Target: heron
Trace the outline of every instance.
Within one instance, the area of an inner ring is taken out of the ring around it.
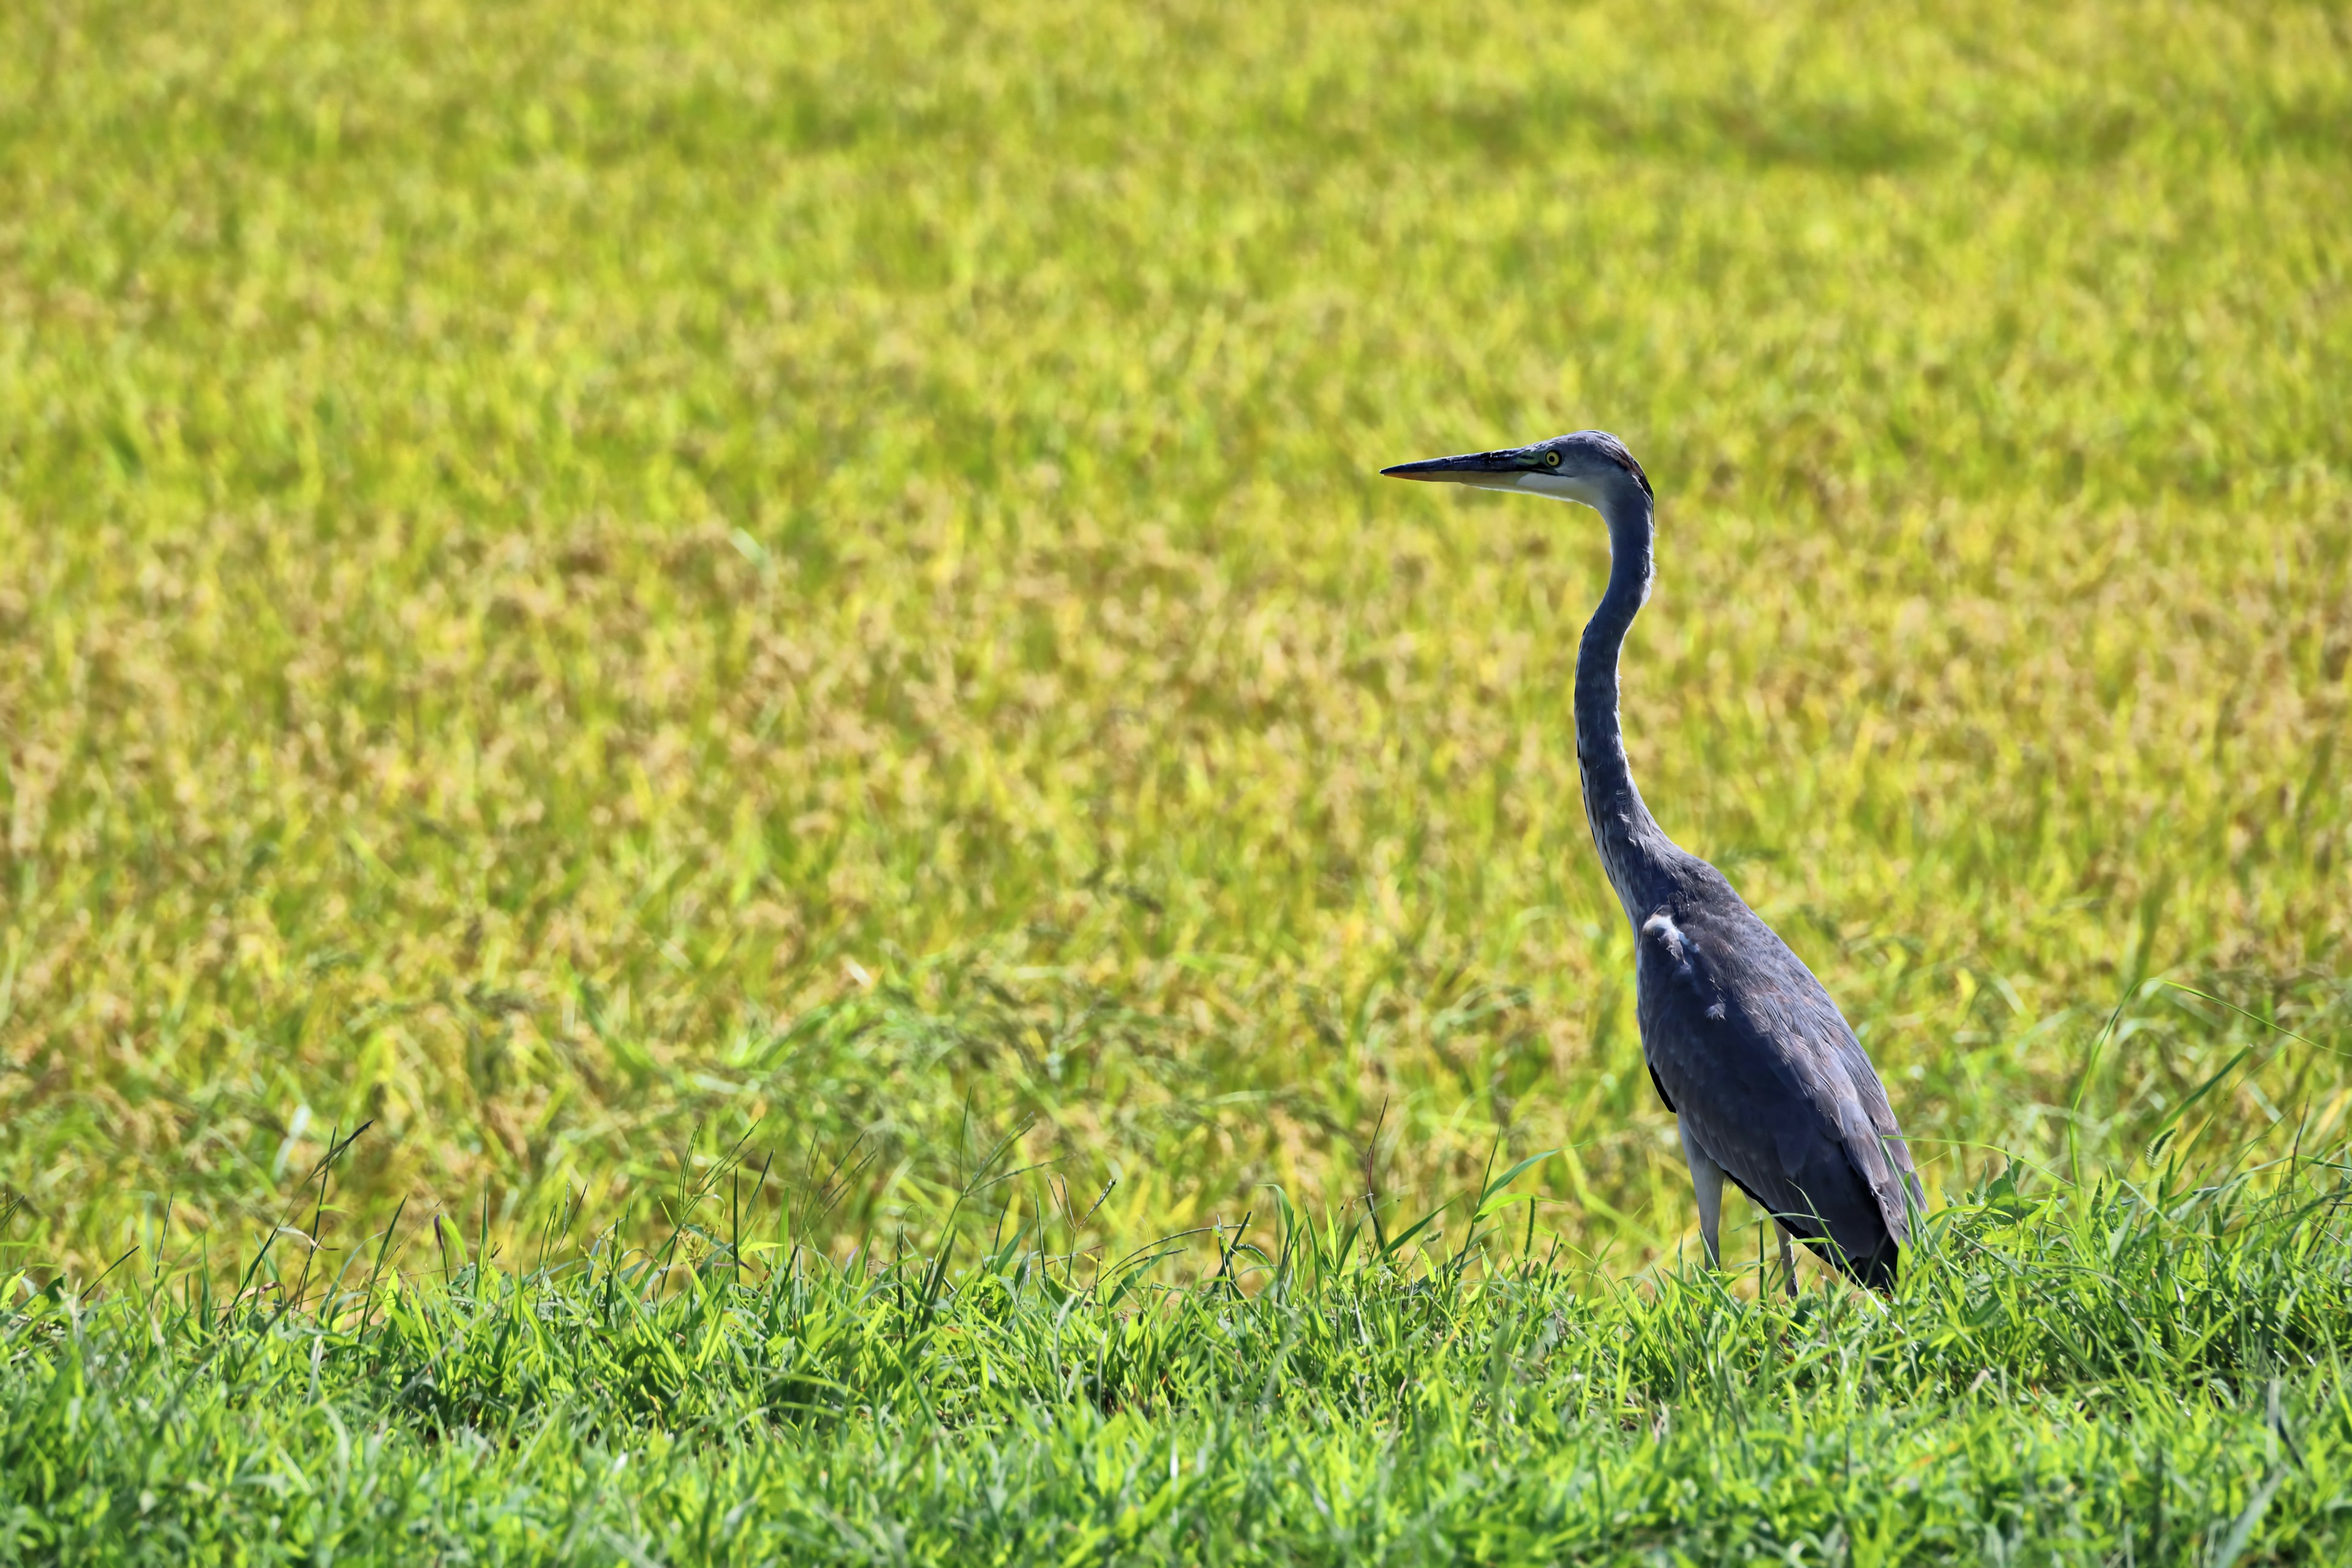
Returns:
[[[1654,583],[1654,497],[1648,477],[1622,443],[1608,433],[1588,429],[1523,447],[1400,464],[1381,470],[1386,477],[1523,492],[1580,503],[1599,512],[1608,530],[1612,565],[1606,588],[1580,638],[1572,699],[1585,814],[1603,868],[1634,934],[1636,1008],[1643,1050],[1654,1089],[1675,1121],[1695,1194],[1707,1265],[1719,1269],[1721,1199],[1727,1177],[1777,1223],[1780,1258],[1790,1293],[1797,1291],[1793,1238],[1864,1286],[1891,1291],[1921,1194],[1912,1160],[1881,1080],[1853,1032],[1819,980],[1711,864],[1672,843],[1652,816],[1632,777],[1618,712],[1620,649]]]

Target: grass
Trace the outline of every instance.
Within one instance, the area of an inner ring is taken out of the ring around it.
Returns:
[[[1538,1258],[1488,1268],[1475,1244],[1439,1255],[1381,1247],[1363,1221],[1306,1223],[1286,1205],[1258,1247],[1233,1236],[1217,1276],[1171,1290],[1147,1267],[1055,1251],[1052,1226],[1013,1226],[930,1259],[863,1250],[840,1266],[790,1242],[682,1235],[651,1254],[551,1226],[528,1261],[504,1266],[443,1231],[439,1270],[409,1274],[362,1255],[345,1275],[215,1298],[201,1268],[126,1280],[96,1306],[58,1290],[36,1298],[8,1323],[0,1394],[0,1547],[24,1558],[143,1560],[1139,1563],[1700,1561],[2336,1562],[2352,1542],[2352,1279],[2343,1167],[2322,1162],[2193,1188],[2173,1169],[2147,1189],[1981,1187],[1939,1213],[1892,1301],[1847,1291],[1741,1300],[1708,1273],[1666,1273],[1638,1291]]]
[[[1580,1517],[1615,1551],[1741,1552],[1670,1500],[1613,1534],[1573,1477],[1796,1478],[1809,1432],[1887,1468],[1966,1432],[1916,1518],[2007,1531],[1895,1551],[2220,1556],[2242,1516],[2258,1550],[2324,1559],[2326,1484],[2239,1460],[2282,1429],[2322,1453],[2337,1321],[2315,1303],[2301,1360],[1997,1381],[2019,1352],[1936,1306],[1973,1265],[1930,1265],[1885,1319],[1832,1291],[1699,1329],[1687,1181],[1638,1054],[1628,937],[1585,839],[1565,693],[1606,543],[1575,510],[1379,482],[1380,464],[1599,425],[1625,437],[1660,489],[1662,582],[1629,647],[1625,709],[1636,775],[1669,832],[1717,862],[1823,978],[1881,1065],[1939,1207],[2015,1172],[2048,1223],[1948,1222],[2046,1279],[2127,1214],[2236,1214],[2210,1236],[2145,1221],[2201,1271],[2321,1267],[2325,1217],[2287,1218],[2352,1110],[2352,786],[2341,750],[2352,698],[2352,47],[2325,5],[1348,6],[432,5],[118,3],[0,9],[0,1164],[10,1286],[20,1555],[69,1494],[93,1553],[132,1541],[131,1453],[178,1529],[278,1541],[236,1510],[329,1493],[275,1480],[205,1502],[215,1439],[318,1484],[339,1421],[389,1519],[544,1555],[559,1493],[579,1552],[683,1553],[666,1497],[822,1497],[856,1537],[759,1538],[800,1555],[940,1555],[889,1520],[970,1521],[1034,1481],[1038,1519],[1070,1522],[1181,1449],[1218,1457],[1194,1495],[1237,1557],[1368,1528],[1359,1556],[1538,1552],[1465,1521]],[[693,1433],[677,1404],[490,1405],[436,1426],[363,1368],[475,1321],[604,1322],[613,1259],[665,1247],[681,1194],[728,1186],[729,1236],[790,1237],[798,1270],[638,1293],[701,1327],[815,1290],[858,1345],[929,1330],[872,1293],[925,1257],[971,1271],[973,1171],[1029,1171],[984,1202],[991,1224],[1102,1264],[1177,1237],[1143,1279],[1186,1294],[1063,1309],[1035,1269],[1003,1289],[1007,1331],[1176,1335],[1191,1392],[1147,1415],[1052,1393],[950,1394],[963,1361],[844,1375],[857,1418],[772,1412],[730,1383]],[[1287,1323],[1275,1275],[1227,1293],[1235,1226],[1272,1237],[1272,1194],[1383,1246],[1444,1199],[1548,1149],[1465,1275],[1423,1274],[1465,1246],[1459,1203],[1379,1268],[1307,1276],[1368,1325],[1435,1311],[1489,1346],[1517,1289],[1599,1315],[1560,1367],[1648,1332],[1693,1368],[1764,1330],[1893,1359],[1948,1331],[1995,1384],[1648,1393],[1635,1425],[1513,1370],[1578,1423],[1532,1447],[1495,1436],[1486,1375],[1427,1352],[1433,1426],[1265,1388],[1264,1342],[1213,1376],[1205,1322]],[[412,1321],[317,1295],[383,1247]],[[2119,1534],[2148,1474],[2180,1487],[2181,1535]],[[1782,1526],[1864,1551],[1852,1509],[1807,1491]],[[581,1214],[607,1228],[597,1264],[518,1265]],[[2105,1339],[2189,1310],[2154,1285],[2099,1310]],[[61,1391],[87,1458],[33,1489]],[[238,1283],[268,1237],[291,1285],[257,1319]],[[1296,1527],[1244,1541],[1244,1480]],[[321,1205],[303,1177],[359,1127]]]

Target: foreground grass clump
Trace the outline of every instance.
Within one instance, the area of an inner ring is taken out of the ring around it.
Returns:
[[[331,1283],[297,1272],[231,1300],[211,1296],[206,1268],[127,1280],[85,1300],[56,1289],[14,1310],[0,1349],[0,1545],[16,1554],[158,1561],[227,1548],[245,1560],[608,1561],[1434,1563],[1771,1556],[1863,1563],[1978,1559],[2141,1563],[2339,1561],[2352,1542],[2352,1261],[2343,1166],[2319,1163],[2200,1187],[1985,1188],[1936,1219],[1892,1301],[1816,1285],[1797,1300],[1740,1300],[1717,1277],[1675,1272],[1625,1287],[1533,1260],[1488,1268],[1476,1248],[1417,1256],[1358,1226],[1283,1225],[1262,1251],[1230,1237],[1218,1275],[1179,1289],[1153,1283],[1150,1260],[1101,1268],[1024,1247],[1025,1229],[927,1259],[861,1255],[847,1267],[680,1234],[658,1257],[593,1245],[571,1261],[506,1269],[442,1236],[446,1273],[412,1274],[363,1256]]]

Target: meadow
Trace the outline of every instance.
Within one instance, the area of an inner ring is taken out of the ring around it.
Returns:
[[[933,1559],[1446,1561],[1795,1552],[1803,1560],[2326,1561],[2340,1546],[2348,1308],[2337,1197],[2352,1100],[2352,26],[2329,5],[1352,6],[216,5],[85,2],[0,12],[0,1494],[16,1554]],[[1888,1079],[1942,1228],[1883,1310],[1811,1271],[1794,1306],[1698,1270],[1688,1182],[1634,1034],[1630,942],[1581,821],[1567,688],[1607,542],[1579,510],[1381,481],[1380,465],[1591,426],[1622,436],[1659,489],[1661,581],[1627,647],[1628,749],[1665,829],[1719,865],[1827,983]],[[1162,1359],[1114,1392],[1106,1365],[1146,1340]]]

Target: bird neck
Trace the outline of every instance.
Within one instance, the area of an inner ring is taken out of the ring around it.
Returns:
[[[1586,815],[1607,874],[1629,918],[1637,926],[1654,909],[1673,848],[1646,807],[1633,782],[1623,744],[1619,711],[1619,656],[1626,633],[1648,595],[1653,574],[1654,519],[1649,498],[1629,488],[1601,510],[1612,541],[1612,572],[1607,589],[1582,635],[1577,668],[1574,701],[1578,749]]]

